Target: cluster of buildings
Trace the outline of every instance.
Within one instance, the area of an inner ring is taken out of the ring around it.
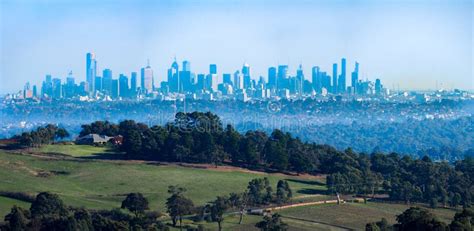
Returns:
[[[86,80],[77,84],[71,71],[67,76],[65,82],[48,74],[39,88],[26,82],[24,89],[17,94],[10,96],[14,98],[32,99],[30,98],[42,99],[47,98],[51,99],[74,98],[91,100],[102,99],[121,99],[160,98],[164,99],[182,97],[197,99],[206,99],[210,100],[222,98],[231,98],[245,101],[252,98],[258,99],[275,98],[299,98],[318,95],[324,96],[331,95],[387,95],[389,90],[384,88],[380,80],[371,81],[360,78],[359,71],[359,63],[356,62],[353,70],[348,77],[346,59],[342,58],[340,63],[334,63],[331,74],[321,70],[318,66],[312,67],[311,81],[305,77],[302,66],[300,64],[294,76],[288,72],[288,65],[280,65],[268,68],[268,74],[266,79],[262,76],[255,78],[251,73],[251,68],[249,64],[245,63],[240,70],[230,73],[222,73],[222,81],[220,81],[217,64],[210,64],[208,73],[192,73],[190,61],[183,61],[181,67],[175,59],[168,71],[166,80],[156,84],[153,70],[148,62],[146,67],[141,68],[140,73],[131,72],[129,76],[122,74],[115,78],[111,69],[103,69],[101,75],[97,69],[97,60],[94,53],[86,53]],[[350,85],[345,84],[350,80]]]

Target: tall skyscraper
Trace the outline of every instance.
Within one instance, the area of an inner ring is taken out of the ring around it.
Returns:
[[[381,83],[381,80],[377,78],[375,82],[375,94],[380,95],[382,93],[382,89],[383,87]]]
[[[95,81],[97,65],[94,53],[87,53],[86,56],[86,81],[88,84],[88,90],[91,94],[92,93],[95,91]]]
[[[312,68],[312,84],[313,88],[316,92],[321,93],[322,83],[322,79],[320,75],[320,68],[317,66],[316,66]]]
[[[288,65],[279,65],[278,68],[277,88],[280,89],[284,88],[288,88],[289,87],[288,74]]]
[[[332,84],[332,89],[333,87],[332,92],[333,94],[337,94],[338,92],[338,70],[337,63],[334,63],[333,66],[333,76],[332,74],[333,79]]]
[[[212,74],[217,74],[217,65],[215,64],[210,64],[209,69],[209,73]]]
[[[105,94],[111,96],[112,94],[112,87],[113,89],[112,82],[112,78],[113,78],[112,74],[112,70],[108,69],[104,69],[103,72],[102,85],[102,89]]]
[[[270,67],[268,70],[268,88],[271,89],[275,89],[277,85],[277,71],[275,67]]]
[[[142,68],[142,79],[144,83],[144,91],[147,93],[151,93],[153,90],[153,71],[151,67],[150,68],[149,60],[148,63],[146,67],[144,68]]]
[[[130,91],[133,97],[134,96],[136,95],[137,87],[137,73],[135,72],[131,72],[131,82],[130,87],[131,85]]]
[[[241,73],[237,70],[238,71],[234,72],[234,89],[243,89],[243,77]]]
[[[231,85],[233,85],[231,77],[232,77],[232,75],[228,73],[224,73],[223,76],[223,83]]]
[[[168,82],[170,92],[177,92],[179,87],[179,66],[175,57],[174,61],[171,66],[168,70],[167,82]]]
[[[190,65],[190,62],[186,60],[184,60],[183,63],[183,69],[181,70],[189,72],[191,71]]]
[[[120,74],[119,79],[119,96],[122,97],[129,97],[129,88],[128,77],[123,74]]]
[[[355,68],[351,75],[351,84],[352,90],[353,92],[351,93],[357,93],[358,85],[358,79],[359,67],[359,63],[357,62],[355,62]]]
[[[341,63],[341,73],[339,78],[338,89],[339,89],[338,91],[339,93],[343,93],[346,92],[346,59],[344,58],[342,58]]]
[[[296,76],[295,89],[296,92],[301,95],[303,94],[303,90],[304,76],[302,64],[300,64],[297,70]]]

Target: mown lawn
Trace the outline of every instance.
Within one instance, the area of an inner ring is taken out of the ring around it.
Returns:
[[[291,179],[290,184],[295,196],[307,195],[314,189],[322,190],[325,186],[321,183],[314,180],[307,180],[280,174],[253,173],[237,171],[223,171],[174,166],[175,165],[153,165],[140,162],[124,161],[110,161],[75,159],[67,159],[55,160],[46,158],[6,153],[0,149],[0,191],[26,192],[35,194],[44,191],[56,193],[69,205],[76,206],[82,206],[92,209],[108,209],[118,207],[128,192],[142,192],[150,201],[150,208],[164,211],[165,201],[168,196],[167,189],[169,185],[181,185],[187,188],[186,195],[190,197],[196,205],[202,205],[220,195],[226,195],[231,192],[242,192],[252,178],[268,177],[275,188],[279,179]]]
[[[39,148],[38,151],[44,153],[55,153],[73,156],[76,157],[85,157],[98,155],[105,154],[113,154],[114,152],[108,147],[102,147],[87,145],[64,144],[57,144],[55,145],[45,145]]]
[[[390,224],[396,223],[396,216],[400,214],[410,207],[409,205],[399,204],[392,204],[367,202],[367,204],[359,203],[350,203],[339,205],[331,204],[312,206],[306,206],[294,208],[289,208],[278,212],[285,216],[297,217],[315,221],[323,222],[331,224],[336,224],[358,230],[364,229],[367,223],[379,221],[383,218],[386,218]],[[444,222],[450,223],[453,218],[456,211],[449,209],[438,208],[440,209],[428,209]]]

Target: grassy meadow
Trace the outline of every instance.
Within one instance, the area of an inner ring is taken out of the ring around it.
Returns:
[[[34,194],[44,191],[56,193],[70,206],[82,206],[93,209],[107,209],[119,207],[126,194],[132,192],[141,192],[149,199],[151,209],[157,209],[163,211],[165,207],[165,201],[168,196],[167,189],[169,185],[181,185],[187,188],[186,195],[190,197],[196,205],[202,205],[220,195],[226,195],[232,192],[242,192],[246,187],[249,181],[254,178],[268,177],[275,189],[278,180],[287,178],[296,196],[306,195],[316,189],[325,190],[325,185],[320,182],[279,174],[259,173],[240,171],[204,169],[171,165],[162,165],[138,161],[124,161],[98,160],[79,158],[56,159],[52,158],[8,153],[0,149],[0,191],[23,192]],[[73,156],[93,155],[106,151],[104,148],[70,145],[44,146],[41,151],[47,153],[69,153]],[[0,216],[4,215],[6,210],[10,208],[12,203],[0,203]],[[77,150],[84,147],[86,150]]]

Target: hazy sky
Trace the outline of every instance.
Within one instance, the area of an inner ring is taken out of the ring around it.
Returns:
[[[115,78],[121,72],[129,76],[131,71],[139,71],[149,57],[156,78],[160,81],[166,78],[166,71],[176,55],[178,61],[190,60],[192,72],[208,74],[209,63],[217,63],[219,73],[234,73],[245,62],[250,63],[253,77],[267,76],[267,68],[272,65],[289,64],[291,74],[295,72],[297,65],[303,64],[306,78],[311,78],[311,67],[317,65],[330,73],[332,63],[339,62],[341,57],[347,57],[349,77],[355,61],[359,61],[362,78],[374,79],[380,77],[387,87],[398,86],[403,89],[433,89],[437,85],[446,88],[474,89],[473,62],[473,1],[450,0],[396,1],[370,0],[329,0],[325,1],[283,0],[270,1],[258,0],[153,1],[137,0],[0,0],[1,53],[0,80],[0,94],[20,90],[26,81],[39,85],[46,74],[64,78],[71,69],[77,81],[85,81],[85,56],[88,51],[95,51],[98,62],[98,75],[102,75],[102,69],[111,68]]]

